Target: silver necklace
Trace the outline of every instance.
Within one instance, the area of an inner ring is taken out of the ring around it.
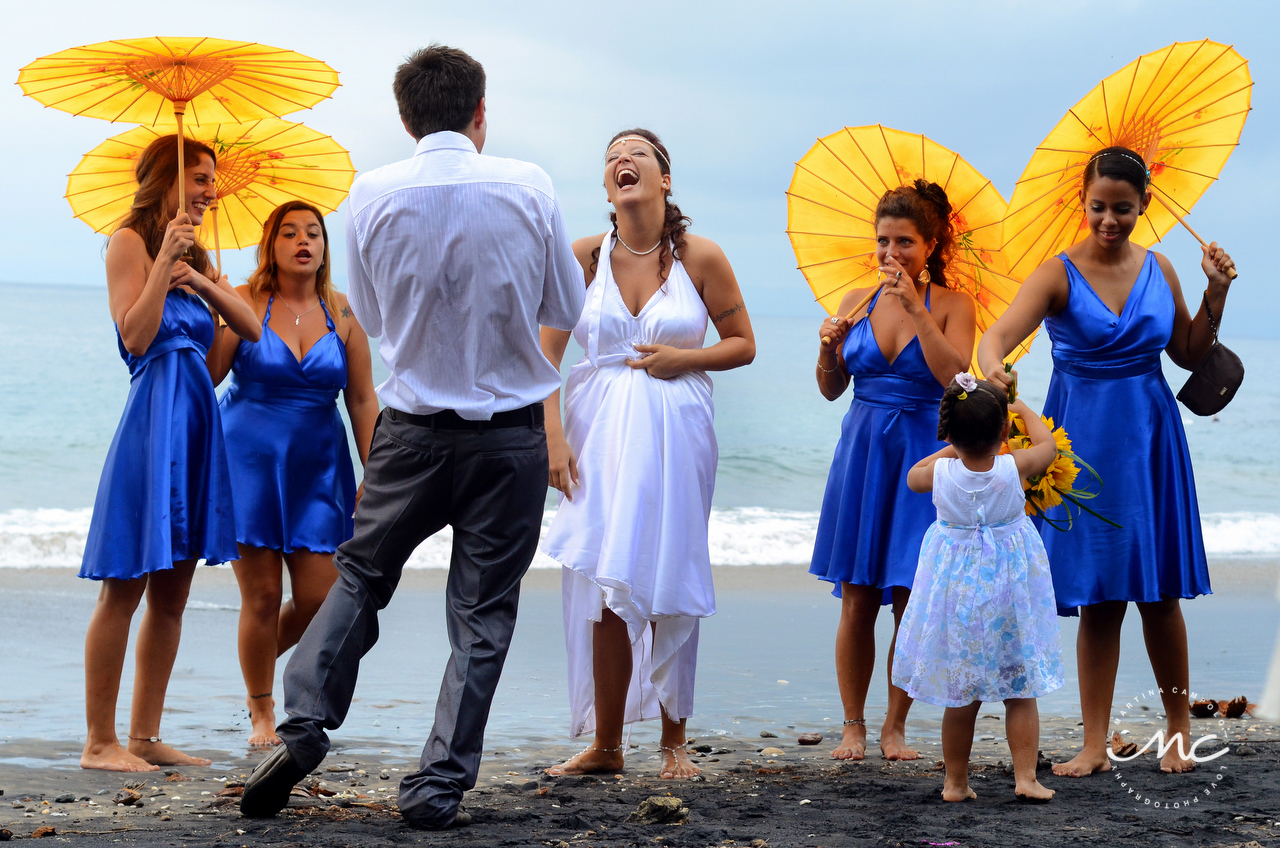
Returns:
[[[308,314],[320,305],[320,300],[318,299],[316,304],[304,312],[300,314],[293,310],[287,301],[282,298],[282,302],[291,313],[295,315],[295,326],[299,326],[301,318]]]
[[[619,233],[614,233],[620,243],[630,252],[635,255],[640,256],[648,255],[658,248],[662,243],[661,237],[658,242],[654,246],[647,250],[642,252],[636,250],[632,248],[624,241]]]

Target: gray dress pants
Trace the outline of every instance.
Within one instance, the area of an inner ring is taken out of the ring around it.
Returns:
[[[546,440],[540,405],[529,408],[528,420],[518,426],[451,429],[432,427],[390,408],[383,410],[373,437],[353,538],[340,546],[334,559],[340,576],[296,648],[284,672],[284,706],[288,717],[277,731],[296,763],[312,771],[321,763],[330,747],[326,731],[340,727],[351,704],[360,661],[379,638],[377,613],[389,603],[407,558],[421,542],[447,525],[453,526],[454,540],[446,593],[446,622],[452,650],[437,699],[434,725],[421,755],[420,770],[401,781],[399,807],[407,823],[424,827],[448,827],[466,790],[474,787],[481,757],[484,730],[516,621],[520,582],[536,552],[548,479]]]

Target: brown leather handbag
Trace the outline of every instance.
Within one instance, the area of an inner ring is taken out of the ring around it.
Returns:
[[[1214,415],[1227,406],[1234,397],[1244,378],[1244,367],[1239,357],[1218,340],[1218,323],[1205,297],[1203,303],[1209,317],[1214,339],[1213,345],[1178,393],[1176,398],[1191,412],[1200,416]]]

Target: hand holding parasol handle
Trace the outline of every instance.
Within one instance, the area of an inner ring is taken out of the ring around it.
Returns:
[[[1152,192],[1152,195],[1203,247],[1209,247],[1208,243],[1201,237],[1190,226],[1158,193]],[[1238,273],[1234,267],[1227,272],[1230,279],[1234,280],[1238,277]]]
[[[876,286],[869,291],[849,312],[848,314],[844,316],[846,320],[851,320],[854,315],[866,306],[881,286]],[[823,337],[822,342],[824,346],[830,344],[832,338],[828,337]]]

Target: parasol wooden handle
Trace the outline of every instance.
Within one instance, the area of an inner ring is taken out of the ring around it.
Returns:
[[[220,244],[217,215],[218,205],[218,200],[216,199],[209,205],[209,211],[212,215],[213,233],[215,247],[216,267],[216,275],[215,282],[219,282],[222,277],[222,273],[220,251]]]
[[[1208,247],[1208,243],[1201,237],[1190,226],[1159,194],[1152,192],[1152,195],[1202,246]],[[1234,280],[1239,276],[1234,266],[1227,272],[1230,279]]]
[[[876,286],[869,291],[844,317],[849,320],[866,305],[879,290],[881,286]],[[824,336],[822,340],[823,345],[829,345],[831,341],[830,336]]]
[[[183,116],[185,112],[186,103],[182,101],[174,101],[173,106],[174,113],[177,124],[177,140],[178,148],[177,155],[178,171],[177,175],[178,195],[178,214],[182,214],[185,209],[185,176],[183,122]]]

